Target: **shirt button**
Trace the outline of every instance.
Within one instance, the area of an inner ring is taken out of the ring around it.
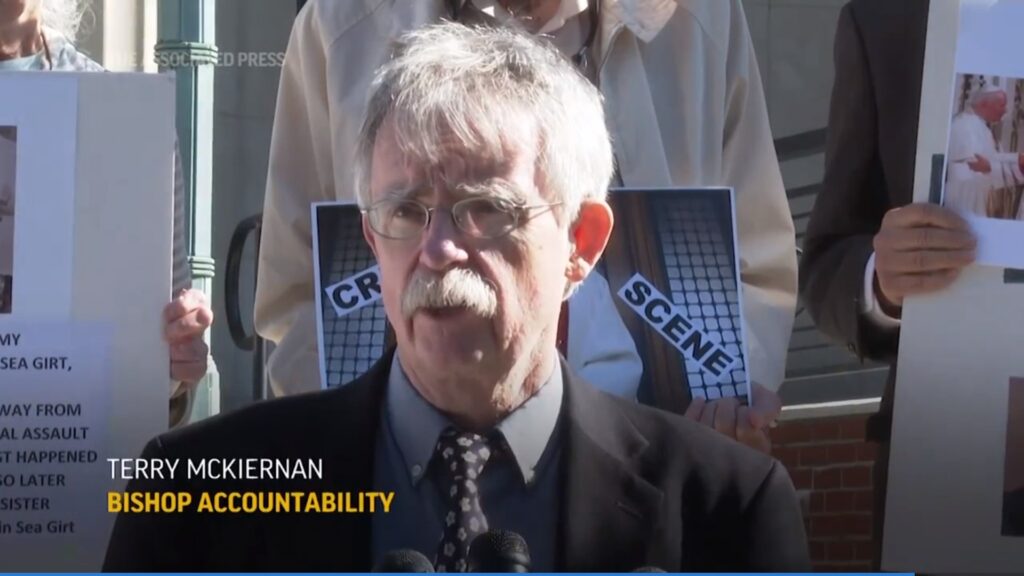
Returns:
[[[411,472],[414,477],[418,477],[422,474],[423,468],[421,465],[417,464],[413,466],[412,465]]]

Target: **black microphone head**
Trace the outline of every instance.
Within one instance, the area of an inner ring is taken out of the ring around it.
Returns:
[[[665,570],[657,567],[651,566],[644,566],[633,570],[630,572],[637,573],[665,573]]]
[[[515,572],[522,573],[529,572],[531,561],[527,544],[523,537],[512,531],[496,529],[487,532],[476,537],[471,544],[468,554],[468,572]]]
[[[388,551],[373,568],[373,572],[396,573],[434,573],[433,563],[424,555],[416,550],[406,549]]]

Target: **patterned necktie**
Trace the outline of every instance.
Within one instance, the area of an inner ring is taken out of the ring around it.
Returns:
[[[443,529],[434,563],[437,572],[465,572],[468,549],[474,538],[488,530],[487,521],[481,508],[477,479],[492,453],[486,437],[472,433],[461,433],[449,427],[440,435],[435,451],[435,457],[439,471],[438,480],[447,509],[443,521]]]

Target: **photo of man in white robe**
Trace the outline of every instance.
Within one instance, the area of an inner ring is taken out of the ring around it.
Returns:
[[[947,182],[944,204],[962,213],[985,217],[1014,218],[1016,211],[1005,213],[1006,200],[1013,197],[1017,188],[1024,184],[1024,155],[1016,152],[1001,152],[991,127],[998,123],[1006,116],[1008,104],[1007,92],[995,85],[990,85],[971,94],[963,111],[953,117],[950,131]]]
[[[7,314],[11,312],[13,284],[14,234],[15,183],[16,149],[15,131],[13,127],[0,127],[0,314]]]

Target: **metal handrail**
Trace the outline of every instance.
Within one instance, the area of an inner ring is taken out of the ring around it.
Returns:
[[[253,363],[253,380],[252,387],[254,400],[263,399],[265,395],[264,376],[264,342],[254,330],[250,333],[246,330],[240,303],[240,281],[242,257],[248,238],[253,236],[257,257],[256,274],[258,274],[258,259],[262,221],[262,214],[256,214],[240,221],[232,235],[229,245],[226,265],[224,294],[225,300],[225,315],[230,334],[235,345],[242,350],[254,352]]]

